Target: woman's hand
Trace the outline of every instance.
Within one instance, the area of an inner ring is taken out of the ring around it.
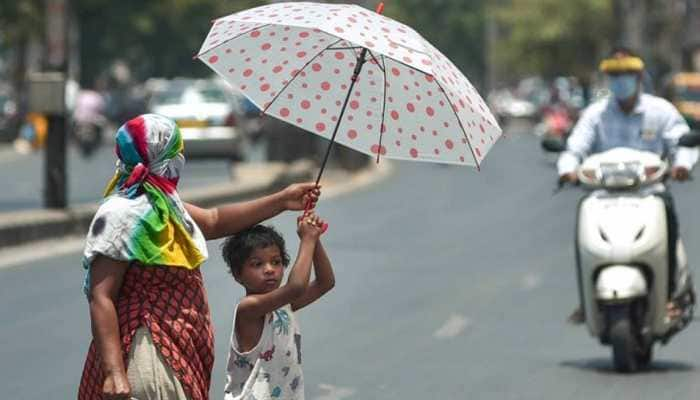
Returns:
[[[319,184],[318,186],[314,183],[296,183],[298,184],[293,184],[282,190],[281,195],[282,204],[285,210],[292,211],[296,211],[305,210],[309,202],[311,203],[309,209],[313,209],[321,193]]]
[[[131,390],[126,374],[124,371],[107,373],[104,381],[102,390],[103,396],[106,400],[127,400],[130,398]]]

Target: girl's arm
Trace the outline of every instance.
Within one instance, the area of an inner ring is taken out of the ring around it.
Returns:
[[[331,263],[326,252],[319,239],[316,245],[313,259],[315,279],[309,286],[302,296],[292,303],[292,310],[295,311],[304,307],[316,301],[335,286],[335,279]]]
[[[315,240],[311,239],[303,239],[300,245],[298,256],[291,270],[286,284],[268,293],[248,295],[241,300],[238,307],[237,315],[243,320],[255,320],[266,314],[282,307],[294,301],[305,293],[308,288],[311,270],[312,258],[314,252]]]
[[[116,397],[117,398],[128,397],[130,390],[123,361],[120,336],[116,306],[118,296],[128,264],[98,255],[92,263],[90,272],[91,276],[91,281],[89,303],[92,331],[97,351],[100,357],[105,379],[103,386],[103,394],[108,398]]]
[[[313,207],[318,199],[320,188],[313,183],[302,183],[291,185],[279,192],[254,200],[230,204],[215,208],[206,209],[185,203],[185,208],[200,228],[206,240],[221,238],[236,233],[241,230],[275,216],[285,210],[303,210],[307,202],[311,201]]]
[[[267,293],[248,295],[239,303],[237,314],[241,317],[241,321],[254,321],[270,312],[295,301],[308,290],[312,260],[315,254],[319,238],[322,233],[321,221],[313,214],[298,220],[298,233],[301,239],[298,255],[291,270],[286,284]]]

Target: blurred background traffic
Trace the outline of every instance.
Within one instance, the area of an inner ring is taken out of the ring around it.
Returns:
[[[157,112],[173,118],[182,126],[188,159],[212,158],[235,162],[253,159],[288,161],[304,157],[315,157],[323,144],[310,134],[289,134],[291,127],[272,118],[261,118],[257,106],[218,79],[201,63],[192,59],[207,32],[211,19],[268,2],[257,0],[218,1],[214,0],[123,1],[97,0],[20,0],[0,2],[0,142],[25,155],[48,146],[49,117],[30,103],[31,88],[38,72],[55,71],[62,73],[65,90],[66,146],[75,148],[80,156],[89,157],[110,141],[116,127],[129,118],[144,112]],[[412,26],[453,60],[485,97],[504,128],[514,121],[527,121],[529,131],[546,139],[564,140],[585,105],[608,94],[601,76],[597,71],[597,62],[613,45],[622,43],[638,51],[647,63],[646,91],[670,98],[694,128],[700,126],[700,2],[696,0],[497,0],[443,0],[439,1],[395,0],[387,2],[386,14]],[[369,160],[364,156],[340,148],[332,159],[348,169],[362,167]],[[373,9],[374,1],[355,2]]]

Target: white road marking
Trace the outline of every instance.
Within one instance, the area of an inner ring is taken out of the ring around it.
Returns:
[[[535,289],[541,286],[542,280],[541,276],[533,273],[527,273],[523,278],[520,285],[521,289],[528,291]]]
[[[464,332],[471,324],[471,320],[461,315],[457,314],[452,314],[444,324],[433,333],[433,337],[437,339],[446,339],[454,337]]]
[[[324,392],[321,396],[315,397],[315,400],[341,400],[349,397],[355,394],[355,390],[351,388],[338,387],[328,384],[319,384],[319,389]]]

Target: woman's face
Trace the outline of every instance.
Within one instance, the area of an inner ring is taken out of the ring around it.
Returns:
[[[255,294],[266,293],[278,288],[280,286],[284,273],[283,259],[279,248],[275,244],[269,246],[255,249],[244,263],[238,278],[239,282],[246,288],[247,294]]]

